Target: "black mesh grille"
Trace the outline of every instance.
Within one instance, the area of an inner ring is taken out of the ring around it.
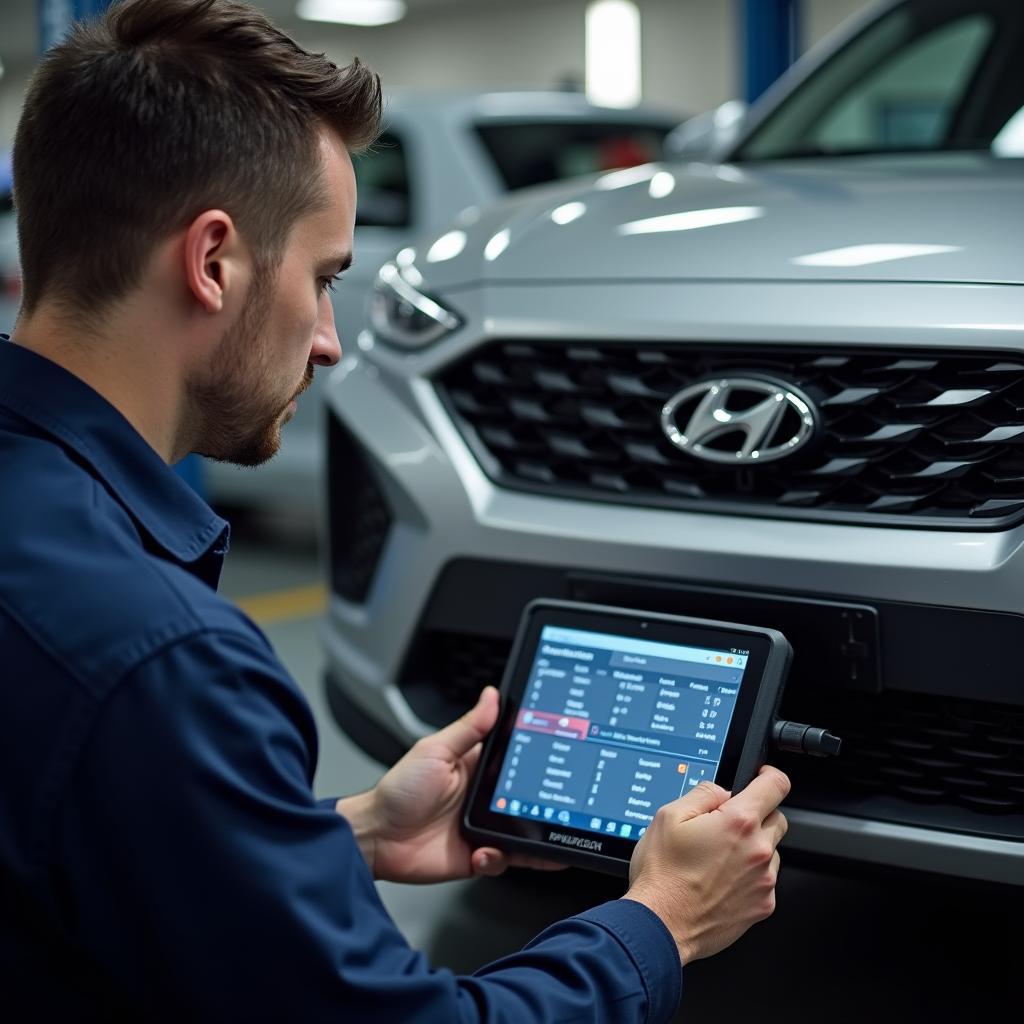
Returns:
[[[452,717],[470,708],[486,685],[500,686],[512,645],[508,640],[441,631],[432,631],[422,635],[409,664],[405,682],[426,684],[437,701],[431,701],[430,708],[436,708],[436,714],[427,719],[439,726],[447,724]]]
[[[872,697],[842,692],[824,695],[791,694],[786,713],[826,724],[844,740],[841,756],[829,761],[790,759],[784,766],[794,781],[794,790],[806,798],[817,791],[854,800],[861,795],[880,794],[918,803],[961,807],[985,814],[1024,815],[1024,708],[919,695],[888,693]]]
[[[798,806],[858,814],[858,801],[875,795],[915,809],[913,819],[921,824],[942,827],[945,812],[974,812],[975,823],[999,817],[999,832],[1004,834],[1013,815],[1024,815],[1024,708],[924,695],[891,692],[870,696],[829,689],[812,694],[790,689],[782,711],[791,718],[823,724],[843,739],[842,754],[835,760],[774,755],[771,760],[785,769],[793,781],[792,802]],[[414,660],[418,685],[429,686],[436,700],[430,719],[440,726],[472,704],[485,684],[500,682],[512,644],[506,639],[433,631],[423,635]],[[974,830],[985,833],[983,822]],[[1024,838],[1023,818],[1019,834]]]
[[[365,600],[392,524],[391,511],[371,469],[354,438],[332,413],[328,415],[328,456],[329,536],[331,581],[333,590],[347,600],[355,602]]]
[[[833,349],[667,344],[495,342],[449,368],[438,381],[440,393],[489,472],[503,485],[570,497],[790,517],[994,528],[1024,518],[1024,358],[875,350],[847,354]],[[677,449],[662,432],[659,419],[664,402],[690,384],[719,377],[767,375],[797,387],[817,405],[821,423],[817,440],[785,460],[744,468],[705,462]]]

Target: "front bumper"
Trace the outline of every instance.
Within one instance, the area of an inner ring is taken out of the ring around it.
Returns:
[[[789,717],[827,697],[824,707],[860,707],[859,726],[871,725],[871,708],[887,706],[878,730],[900,733],[886,739],[888,751],[921,738],[901,734],[905,724],[932,715],[920,728],[941,732],[951,718],[1008,744],[1014,772],[1024,756],[1024,687],[1016,664],[1024,635],[1024,527],[1002,532],[959,532],[768,520],[567,500],[500,489],[488,479],[451,420],[429,381],[432,369],[459,355],[472,342],[455,340],[448,350],[397,361],[389,353],[349,356],[328,381],[328,406],[375,480],[390,511],[389,529],[375,556],[371,582],[353,601],[334,592],[322,633],[328,661],[328,686],[344,693],[343,726],[355,731],[353,714],[402,747],[459,713],[480,685],[499,681],[503,652],[525,603],[536,596],[594,599],[648,608],[693,611],[693,601],[715,600],[716,616],[770,624],[773,601],[791,617],[784,629],[794,643],[798,666],[816,625],[811,611],[832,601],[837,610],[863,608],[874,623],[853,642],[866,644],[873,673],[847,679],[838,638],[817,687],[807,666],[791,688]],[[986,808],[975,775],[964,779],[952,803],[921,788],[920,799],[901,796],[898,769],[890,791],[865,791],[816,785],[803,767],[784,765],[795,777],[788,845],[809,852],[1007,883],[1024,884],[1024,816],[1013,807]],[[485,333],[545,332],[551,320],[515,324],[488,320]],[[951,736],[943,749],[960,749],[966,764],[987,753]],[[324,524],[330,552],[333,527],[329,511]],[[999,727],[987,725],[989,711],[1001,715]],[[480,298],[474,293],[465,297],[460,313]],[[1024,787],[1024,774],[1002,781]],[[344,501],[344,481],[331,481]]]

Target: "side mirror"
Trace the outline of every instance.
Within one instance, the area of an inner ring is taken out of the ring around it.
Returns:
[[[746,103],[740,100],[730,100],[711,111],[694,116],[673,129],[665,138],[664,148],[666,159],[673,160],[714,162],[732,145],[739,136],[745,120],[748,108]]]

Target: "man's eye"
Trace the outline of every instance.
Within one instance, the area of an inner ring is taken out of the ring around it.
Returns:
[[[343,274],[338,274],[318,279],[318,290],[321,295],[326,291],[334,291],[336,284],[343,280]]]

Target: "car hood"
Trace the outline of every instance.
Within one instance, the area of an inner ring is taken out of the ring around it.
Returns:
[[[467,211],[456,230],[418,245],[416,263],[428,288],[439,289],[475,282],[606,280],[793,280],[1024,283],[1024,162],[973,155],[932,155],[914,157],[834,158],[742,165],[672,164],[650,165],[520,194],[484,211]]]

